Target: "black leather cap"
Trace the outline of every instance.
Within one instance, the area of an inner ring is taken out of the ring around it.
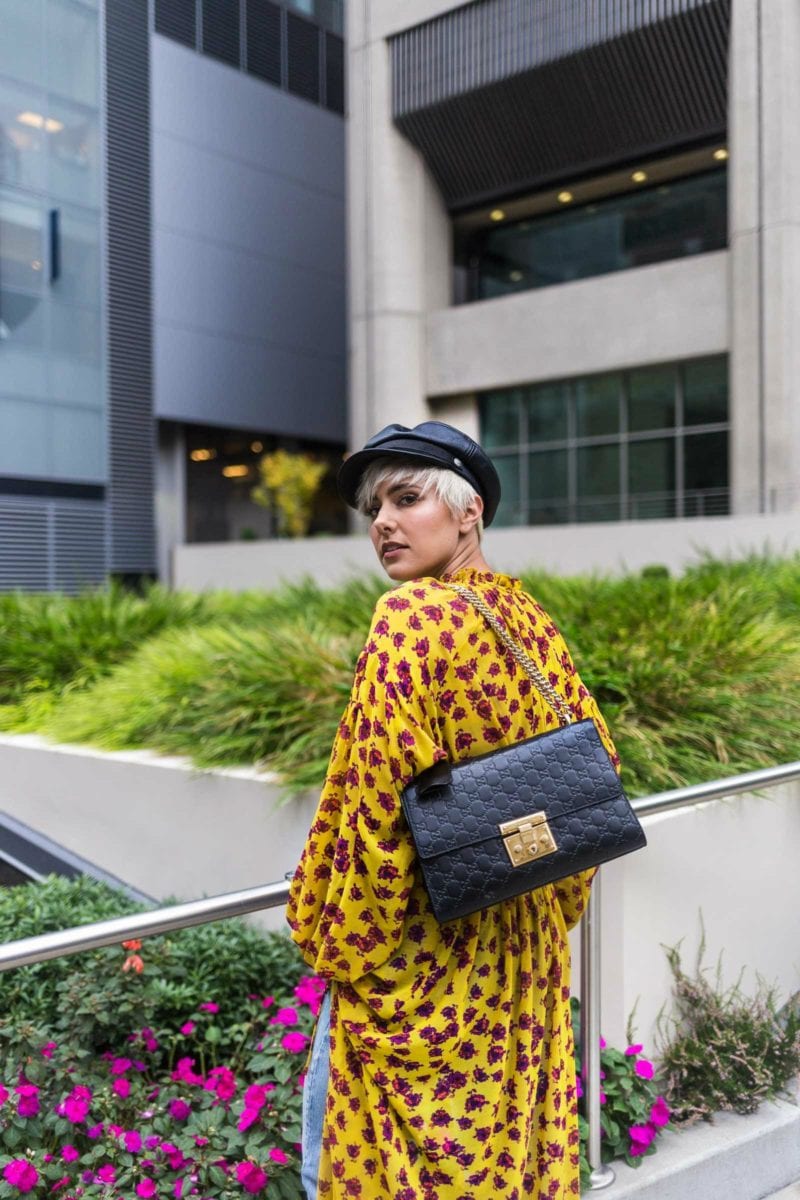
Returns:
[[[351,507],[356,507],[356,496],[365,468],[376,459],[395,457],[448,469],[463,477],[481,496],[484,502],[483,522],[487,527],[494,517],[500,500],[501,488],[499,477],[491,460],[479,444],[463,432],[445,423],[433,420],[424,422],[412,428],[397,424],[389,425],[367,441],[363,449],[352,454],[342,464],[337,475],[337,483],[340,494]]]

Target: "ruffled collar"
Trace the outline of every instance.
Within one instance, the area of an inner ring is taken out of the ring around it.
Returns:
[[[447,572],[441,576],[441,582],[445,583],[454,582],[470,587],[478,585],[482,585],[503,588],[511,590],[520,590],[522,585],[519,579],[505,574],[489,571],[482,571],[475,568],[465,567],[453,572]]]

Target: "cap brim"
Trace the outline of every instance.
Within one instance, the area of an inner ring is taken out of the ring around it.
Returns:
[[[409,461],[416,460],[452,470],[452,456],[448,457],[446,451],[436,452],[433,448],[429,451],[420,445],[419,441],[409,442],[404,446],[398,444],[397,439],[392,446],[379,446],[355,452],[342,463],[337,474],[337,486],[341,496],[350,507],[357,508],[356,496],[364,473],[369,464],[379,458],[395,457]]]

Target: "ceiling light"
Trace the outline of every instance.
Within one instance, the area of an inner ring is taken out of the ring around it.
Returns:
[[[636,183],[641,183],[646,181],[648,177],[645,171],[641,170],[636,170],[638,171],[633,172],[631,176],[632,181]]]
[[[501,221],[505,219],[506,214],[504,210],[498,208],[491,211],[489,215],[491,220],[497,222]]]
[[[38,271],[42,270],[42,261],[37,259],[31,260],[31,267],[34,271]]]
[[[509,275],[510,281],[515,282],[519,282],[523,279],[523,275],[522,271],[518,270],[512,270]]]
[[[571,202],[574,198],[572,193],[568,190],[564,190],[559,192],[557,197],[558,201],[565,204]]]
[[[41,114],[26,110],[17,115],[17,122],[36,128],[43,128],[45,120]]]
[[[222,473],[225,477],[234,478],[248,475],[249,471],[249,466],[242,464],[237,464],[223,467]]]
[[[714,150],[713,154],[713,158],[718,161],[724,161],[728,159],[729,155],[727,148],[721,147]]]
[[[49,117],[45,119],[44,126],[47,132],[54,133],[61,132],[64,128],[64,123],[56,119]]]
[[[195,449],[190,452],[190,459],[197,462],[208,461],[212,459],[216,456],[216,449],[211,449],[201,448],[199,449]]]
[[[250,448],[252,452],[257,453],[261,452],[263,449],[263,443],[260,441],[252,441]]]

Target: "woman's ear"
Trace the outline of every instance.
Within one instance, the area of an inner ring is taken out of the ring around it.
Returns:
[[[484,508],[484,503],[480,495],[476,494],[475,495],[461,517],[459,525],[459,530],[461,534],[468,534],[475,528],[482,516]]]

